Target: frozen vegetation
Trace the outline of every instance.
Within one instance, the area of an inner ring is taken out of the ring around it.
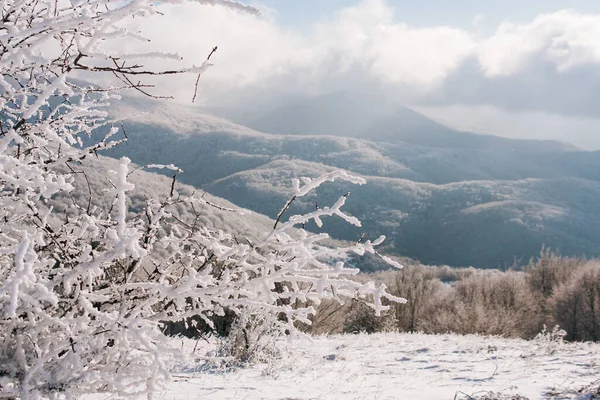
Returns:
[[[110,46],[121,40],[149,42],[142,36],[121,27],[131,18],[162,14],[150,0],[121,3],[101,0],[96,2],[5,2],[1,4],[3,39],[0,54],[0,102],[2,106],[0,138],[0,398],[27,400],[77,398],[89,393],[107,393],[119,396],[152,395],[172,378],[169,364],[178,354],[164,333],[165,324],[184,321],[193,316],[212,329],[217,319],[231,314],[241,324],[259,321],[274,334],[299,336],[298,325],[308,323],[322,300],[362,299],[379,316],[393,303],[406,301],[387,292],[385,285],[349,279],[360,271],[345,264],[349,254],[371,254],[400,269],[400,265],[376,250],[386,236],[358,241],[343,247],[329,246],[327,234],[309,232],[302,227],[311,221],[321,227],[323,219],[338,218],[358,227],[361,221],[343,211],[347,195],[304,214],[286,215],[290,204],[326,183],[342,180],[361,186],[366,179],[340,170],[313,177],[298,177],[290,183],[294,192],[270,228],[261,227],[260,218],[238,223],[239,216],[248,213],[211,202],[211,198],[176,183],[181,169],[171,163],[150,162],[137,166],[127,157],[100,161],[99,153],[128,141],[125,132],[106,110],[110,102],[120,101],[119,92],[128,89],[144,92],[147,85],[130,80],[133,75],[153,76],[192,73],[200,77],[210,66],[210,54],[201,65],[175,69],[146,69],[134,60],[152,58],[180,61],[179,55],[161,52],[119,54]],[[110,73],[126,86],[99,86],[70,79],[75,71],[91,74]],[[203,0],[199,3],[256,14],[256,9],[230,0]],[[140,169],[169,171],[171,179],[153,182]],[[229,213],[232,222],[219,222],[218,211],[207,216],[206,207]]]
[[[599,264],[541,253],[553,262],[532,265],[524,272],[463,274],[453,285],[419,264],[392,275],[360,275],[359,260],[402,270],[403,266],[387,251],[417,256],[431,262],[466,263],[487,267],[527,258],[543,244],[561,243],[565,252],[597,255],[598,181],[597,157],[559,143],[517,141],[448,130],[405,108],[376,112],[341,125],[356,130],[334,133],[332,121],[356,107],[351,101],[331,110],[316,104],[293,104],[301,119],[286,118],[293,130],[266,134],[213,116],[197,115],[197,109],[119,96],[128,89],[153,98],[139,76],[158,80],[168,75],[192,74],[197,84],[210,67],[216,46],[199,65],[180,66],[181,56],[151,47],[143,34],[126,29],[131,20],[164,15],[156,1],[4,1],[0,3],[0,106],[0,399],[30,400],[94,398],[242,398],[307,399],[318,398],[591,399],[598,394],[598,344],[566,343],[562,340],[600,340]],[[493,332],[535,339],[528,341],[496,337],[391,333],[400,330],[418,331],[419,324],[434,321],[438,334],[445,319],[475,326],[475,332]],[[334,314],[344,317],[342,329],[357,335],[318,337],[316,328]],[[256,16],[259,10],[232,0],[196,0],[201,4]],[[280,122],[267,113],[250,125],[276,128]],[[122,41],[142,42],[135,52],[118,52]],[[546,321],[563,322],[565,326],[535,335]],[[514,326],[528,318],[532,329],[523,334]],[[416,318],[443,309],[440,320]],[[302,125],[316,112],[325,113],[311,126]],[[147,69],[138,60],[160,60]],[[340,307],[320,316],[332,303]],[[119,84],[106,84],[106,73]],[[286,117],[285,106],[273,115]],[[179,330],[195,340],[174,335]],[[419,301],[429,294],[436,302]],[[369,336],[360,332],[386,331]]]

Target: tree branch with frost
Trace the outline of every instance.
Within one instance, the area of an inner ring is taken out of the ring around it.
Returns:
[[[0,104],[2,109],[0,131],[0,397],[19,397],[24,400],[105,392],[123,396],[153,393],[169,380],[169,362],[177,353],[161,332],[162,321],[178,321],[198,314],[207,321],[226,310],[263,316],[283,331],[296,334],[295,322],[308,323],[321,299],[366,298],[378,314],[386,307],[381,300],[403,301],[388,294],[385,288],[348,279],[359,271],[344,266],[348,253],[374,252],[383,239],[336,250],[322,244],[329,236],[297,229],[310,219],[321,225],[323,216],[339,217],[356,226],[361,222],[342,211],[347,195],[331,205],[281,221],[292,200],[282,209],[272,230],[254,244],[217,229],[210,229],[199,223],[200,206],[222,208],[200,196],[179,194],[174,179],[164,199],[148,199],[141,209],[131,209],[128,197],[132,190],[129,159],[123,157],[106,178],[112,186],[105,192],[115,200],[104,204],[91,194],[101,192],[86,174],[87,192],[81,199],[74,195],[75,177],[100,152],[127,140],[114,138],[118,131],[106,110],[122,88],[90,86],[70,79],[76,71],[116,74],[124,86],[148,95],[146,84],[132,80],[134,76],[200,74],[209,67],[212,51],[201,66],[160,71],[146,68],[136,60],[149,57],[174,59],[178,56],[160,50],[143,54],[116,54],[106,49],[105,43],[116,40],[147,40],[119,26],[125,19],[157,14],[154,2],[146,0],[118,3],[108,0],[57,2],[50,0],[27,2],[8,0],[0,5]],[[304,196],[322,184],[340,179],[361,185],[365,180],[337,170],[315,179],[304,178],[294,182],[295,198]],[[255,14],[254,8],[229,0],[199,0],[200,4],[218,5]],[[52,205],[60,195],[71,195],[73,206],[61,213]],[[179,212],[183,206],[193,210],[191,221]],[[167,168],[178,172],[177,166],[150,164],[145,168]],[[101,141],[92,134],[107,130]]]
[[[300,180],[295,178],[292,182],[294,190],[294,194],[286,203],[277,216],[273,229],[276,229],[279,222],[284,213],[288,210],[291,205],[298,197],[302,197],[309,193],[325,182],[333,182],[336,180],[342,180],[361,185],[366,183],[365,179],[351,175],[341,170],[328,173],[322,175],[318,178],[314,180],[308,177],[304,177]],[[304,184],[301,188],[300,184],[302,180]],[[346,197],[350,194],[348,193],[345,197]]]

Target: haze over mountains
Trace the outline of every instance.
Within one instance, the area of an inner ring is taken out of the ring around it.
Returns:
[[[600,256],[600,153],[580,150],[562,142],[520,140],[456,131],[436,123],[413,111],[382,98],[366,98],[347,93],[336,93],[325,96],[282,103],[278,108],[241,120],[246,126],[206,114],[195,107],[135,98],[126,98],[114,106],[113,114],[119,116],[149,112],[124,123],[129,142],[110,151],[111,156],[128,155],[135,163],[174,163],[186,171],[180,177],[182,182],[198,187],[243,207],[274,217],[291,194],[291,178],[313,176],[337,167],[365,176],[368,182],[366,186],[328,185],[317,195],[319,205],[327,205],[346,192],[351,192],[346,209],[363,221],[363,227],[354,229],[335,220],[325,221],[325,227],[336,239],[357,240],[363,232],[369,237],[388,235],[388,252],[415,258],[425,263],[490,268],[524,262],[538,253],[543,245],[558,249],[565,255]],[[315,207],[316,198],[296,203],[290,213]]]

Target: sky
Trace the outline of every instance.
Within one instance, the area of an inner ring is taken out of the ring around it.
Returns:
[[[154,51],[158,48],[181,54],[183,65],[200,65],[214,45],[220,48],[210,59],[214,66],[202,77],[197,104],[203,106],[269,109],[289,98],[310,97],[345,90],[355,94],[381,92],[439,122],[461,129],[510,137],[562,140],[586,149],[600,149],[600,2],[596,0],[507,0],[503,1],[471,0],[277,0],[243,1],[262,9],[260,17],[236,9],[206,5],[223,0],[200,0],[194,3],[171,4],[157,3],[162,15],[128,21],[128,27],[147,36],[152,41],[133,44],[117,43],[111,45],[129,53]],[[157,81],[159,89],[175,95],[179,101],[189,102],[195,78],[189,76]],[[169,60],[148,60],[155,68],[171,66]]]
[[[449,25],[459,27],[468,28],[477,16],[485,17],[488,25],[497,25],[503,21],[526,22],[543,13],[549,13],[565,9],[574,9],[582,12],[593,13],[600,13],[600,2],[593,0],[505,0],[501,1],[487,0],[388,0],[387,4],[392,8],[397,18],[415,26],[430,26]],[[263,0],[261,1],[243,1],[246,3],[275,10],[277,17],[277,21],[280,25],[300,30],[304,30],[316,22],[326,20],[338,11],[343,8],[357,4],[354,0]]]

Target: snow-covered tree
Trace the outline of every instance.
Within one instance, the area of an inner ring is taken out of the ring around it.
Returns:
[[[133,172],[126,157],[107,178],[111,184],[112,208],[96,207],[91,196],[83,203],[74,202],[68,213],[53,212],[52,199],[72,191],[74,179],[88,179],[79,166],[103,150],[119,144],[119,123],[109,120],[106,108],[111,101],[118,101],[118,91],[128,89],[146,93],[149,87],[139,82],[138,76],[193,73],[192,81],[210,66],[208,59],[202,65],[176,70],[149,70],[135,61],[141,58],[179,56],[158,51],[150,54],[116,54],[108,49],[114,40],[145,40],[141,35],[123,29],[125,19],[156,14],[156,3],[150,0],[113,1],[109,0],[5,0],[0,3],[0,311],[0,398],[74,398],[84,393],[149,394],[169,379],[169,358],[176,353],[160,330],[162,322],[200,315],[210,324],[211,316],[228,311],[260,314],[291,336],[297,333],[295,321],[310,323],[309,317],[320,300],[363,296],[378,314],[387,308],[381,300],[404,301],[387,293],[385,286],[358,283],[347,278],[359,271],[345,267],[343,261],[348,252],[373,253],[383,239],[361,241],[348,248],[332,248],[322,245],[328,235],[310,233],[301,228],[311,220],[321,225],[323,217],[336,216],[358,226],[359,221],[341,211],[347,197],[342,196],[335,204],[284,220],[286,204],[272,230],[254,242],[178,219],[177,206],[193,207],[206,202],[203,198],[179,194],[174,180],[167,198],[147,200],[144,210],[130,210],[127,196],[133,187],[127,177]],[[362,185],[363,179],[338,170],[316,179],[295,180],[295,198],[304,196],[326,181],[344,180]],[[73,79],[81,70],[87,74],[111,74],[121,84],[103,87]],[[198,0],[202,3],[255,12],[249,7],[229,0]],[[103,139],[90,143],[92,132],[106,132]],[[151,165],[147,168],[169,168],[178,173],[176,166]]]

